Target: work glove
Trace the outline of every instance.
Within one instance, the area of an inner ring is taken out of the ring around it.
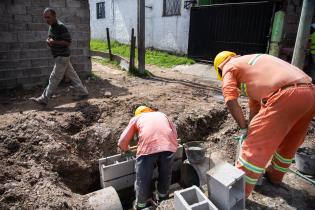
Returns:
[[[240,130],[241,135],[240,133],[240,135],[236,137],[236,141],[237,139],[241,145],[246,138],[247,137],[247,133],[248,129],[246,128],[244,128]]]

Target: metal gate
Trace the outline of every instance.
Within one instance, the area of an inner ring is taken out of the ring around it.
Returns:
[[[273,10],[272,3],[265,1],[264,2],[217,4],[207,6],[195,7],[191,7],[189,39],[188,50],[188,56],[195,59],[204,60],[213,60],[217,53],[223,50],[235,51],[239,54],[262,53],[266,52],[267,45],[270,32],[270,28]]]

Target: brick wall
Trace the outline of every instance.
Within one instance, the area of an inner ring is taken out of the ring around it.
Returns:
[[[82,79],[86,77],[91,73],[91,62],[89,56],[90,28],[89,23],[90,13],[88,0],[0,0],[0,89],[8,89],[20,86],[27,88],[33,87],[37,85],[45,85],[48,81],[48,79],[53,67],[53,59],[45,42],[47,38],[48,25],[44,21],[42,15],[43,10],[47,7],[51,7],[56,10],[58,19],[62,21],[68,28],[72,37],[71,52],[71,60],[74,67]]]

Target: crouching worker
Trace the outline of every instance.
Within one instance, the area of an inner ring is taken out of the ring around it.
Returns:
[[[141,106],[136,109],[134,117],[130,120],[129,124],[120,137],[118,144],[122,151],[128,151],[130,142],[133,138],[134,134],[138,134],[137,150],[136,157],[136,181],[135,186],[136,196],[135,209],[141,209],[145,208],[149,205],[148,200],[151,199],[152,194],[151,187],[152,178],[154,167],[157,166],[159,175],[157,188],[159,200],[163,200],[168,198],[168,192],[171,181],[171,177],[173,158],[178,146],[176,129],[174,125],[167,117],[164,113],[154,111],[150,108],[145,106]]]
[[[265,172],[265,168],[267,167],[266,177],[274,184],[280,184],[289,167],[298,148],[303,142],[308,129],[308,125],[315,115],[315,88],[311,83],[311,78],[298,68],[278,58],[265,54],[255,54],[239,56],[232,52],[224,51],[217,55],[214,61],[214,67],[218,74],[218,78],[222,81],[222,89],[226,104],[229,110],[241,129],[242,133],[240,140],[243,141],[239,157],[236,166],[246,173],[245,179],[246,185],[246,196],[249,196],[260,176]],[[243,112],[237,100],[240,92],[242,92],[249,97],[249,105],[250,111],[249,124],[245,119]],[[271,164],[268,166],[269,161],[272,157]]]

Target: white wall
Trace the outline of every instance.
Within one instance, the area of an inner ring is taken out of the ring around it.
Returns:
[[[151,47],[162,50],[187,54],[188,44],[189,24],[190,10],[184,9],[184,1],[182,1],[181,8],[181,16],[162,17],[163,11],[163,0],[146,0],[146,47]],[[92,39],[106,39],[106,27],[110,28],[111,39],[117,40],[119,42],[128,44],[130,43],[131,29],[134,28],[136,35],[137,31],[136,25],[137,23],[137,0],[89,0],[90,4],[90,12],[91,16],[90,20],[91,30],[91,35]],[[105,2],[105,19],[96,19],[96,2]]]

